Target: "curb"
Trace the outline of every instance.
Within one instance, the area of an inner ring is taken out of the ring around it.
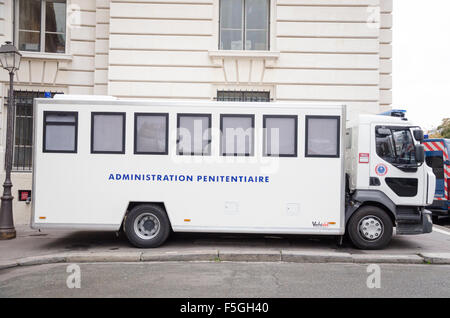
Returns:
[[[281,255],[282,255],[282,262],[305,263],[352,263],[352,255],[348,253],[326,252],[327,253],[321,252],[312,252],[314,251],[309,252],[291,251],[282,251]]]
[[[450,265],[450,253],[421,253],[420,256],[424,259],[425,263],[432,264],[446,265]]]
[[[198,261],[208,261],[210,262],[219,260],[219,251],[190,251],[182,253],[175,252],[155,253],[149,252],[145,252],[141,253],[140,262],[156,262],[179,261],[183,262]]]
[[[373,264],[381,264],[385,263],[392,264],[422,264],[426,263],[423,258],[418,255],[381,255],[359,254],[355,255],[351,255],[354,263],[368,264],[368,263]]]
[[[142,252],[117,252],[113,253],[103,252],[93,252],[89,253],[80,253],[68,254],[66,257],[66,263],[89,263],[110,262],[138,262],[141,260],[141,256]]]
[[[220,252],[219,250],[218,256],[218,260],[222,261],[235,262],[281,262],[282,260],[280,251],[266,251],[262,252],[254,251],[237,251],[239,252],[228,251]]]
[[[29,266],[62,263],[103,263],[126,262],[140,263],[157,262],[219,262],[223,261],[228,262],[274,262],[297,263],[327,263],[378,264],[419,264],[450,265],[450,253],[426,253],[415,255],[357,254],[330,252],[298,251],[285,250],[277,251],[229,251],[209,250],[207,251],[186,251],[182,253],[176,252],[108,252],[66,253],[27,257],[15,260],[8,261],[0,261],[0,270],[12,268],[20,266]]]

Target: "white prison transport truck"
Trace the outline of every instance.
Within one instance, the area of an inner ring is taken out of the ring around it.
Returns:
[[[345,106],[284,103],[258,103],[182,101],[149,101],[121,100],[110,97],[61,96],[51,99],[36,99],[34,110],[34,152],[32,229],[58,229],[124,231],[130,242],[138,247],[157,247],[164,243],[170,232],[190,232],[329,235],[342,237],[346,232],[354,245],[362,249],[377,249],[385,247],[391,239],[395,226],[398,234],[418,234],[432,232],[431,214],[424,208],[433,201],[435,178],[430,168],[424,165],[423,132],[404,119],[384,116],[362,116],[347,124]]]

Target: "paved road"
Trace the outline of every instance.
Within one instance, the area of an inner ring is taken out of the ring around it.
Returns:
[[[4,271],[0,277],[0,297],[226,297],[376,297],[450,297],[450,266],[420,265],[381,265],[381,289],[369,289],[366,284],[368,275],[366,265],[344,264],[302,264],[280,263],[238,263],[219,262],[215,263],[139,263],[80,264],[81,276],[81,289],[69,289],[66,284],[67,276],[67,264],[45,265],[12,269]]]

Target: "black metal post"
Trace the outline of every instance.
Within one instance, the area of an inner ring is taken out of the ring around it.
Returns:
[[[11,175],[13,155],[13,146],[14,124],[14,115],[15,111],[14,92],[13,85],[14,73],[10,71],[10,81],[9,100],[7,112],[7,131],[6,140],[5,163],[6,176],[3,186],[4,190],[1,198],[0,213],[0,240],[6,240],[16,238],[16,231],[14,227],[13,214],[13,203],[12,188]]]

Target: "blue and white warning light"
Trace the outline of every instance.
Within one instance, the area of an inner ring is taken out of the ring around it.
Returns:
[[[384,116],[397,117],[401,118],[405,118],[406,116],[406,110],[394,109],[396,110],[391,110],[380,114],[378,115]]]

